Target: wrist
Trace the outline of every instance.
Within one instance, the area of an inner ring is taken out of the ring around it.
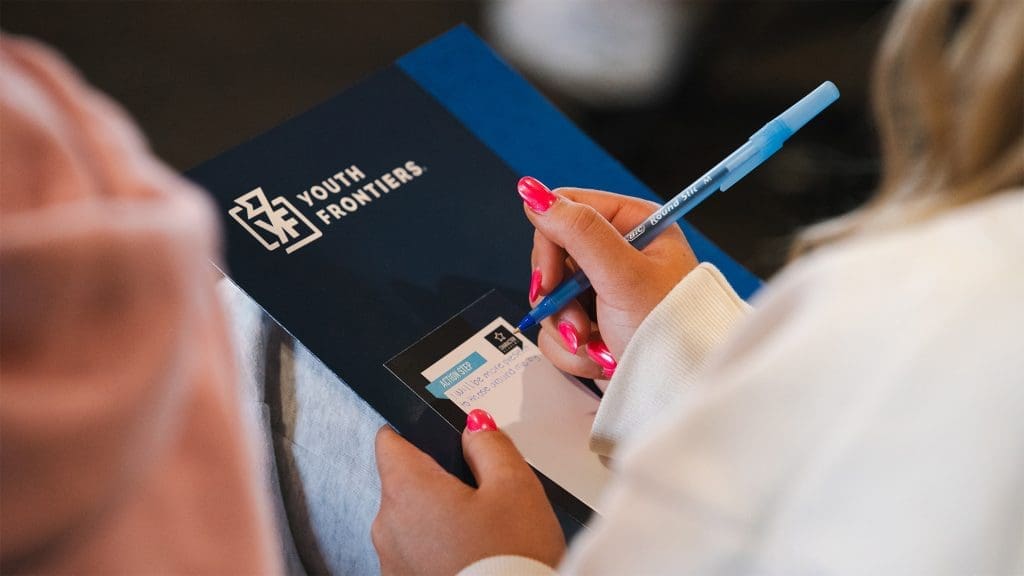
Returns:
[[[609,383],[594,423],[591,440],[591,450],[607,456],[637,429],[660,413],[692,384],[707,358],[726,338],[736,324],[749,312],[750,308],[735,292],[717,269],[709,263],[702,263],[681,280],[641,323],[626,345],[614,375]]]

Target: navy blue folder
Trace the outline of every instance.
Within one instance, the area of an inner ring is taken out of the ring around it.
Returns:
[[[568,186],[606,190],[662,202],[660,198],[617,161],[590,139],[527,82],[506,64],[466,26],[460,26],[399,59],[396,65],[427,91],[478,138],[519,174],[533,176],[551,187]],[[700,260],[712,262],[720,269],[740,296],[747,299],[760,287],[761,281],[684,220],[681,225],[691,246]],[[679,190],[661,191],[671,197]]]
[[[656,200],[657,196],[587,137],[465,27],[457,27],[334,98],[188,172],[188,176],[211,192],[218,203],[226,238],[226,274],[396,428],[453,473],[472,481],[461,455],[460,433],[466,422],[461,412],[438,410],[384,365],[492,290],[491,302],[515,302],[515,306],[501,305],[506,316],[525,313],[532,231],[514,187],[519,177],[531,174],[549,185],[599,188]],[[685,222],[683,228],[698,257],[716,264],[745,298],[759,288],[760,281]],[[544,482],[568,534],[586,520],[588,510],[552,482]]]

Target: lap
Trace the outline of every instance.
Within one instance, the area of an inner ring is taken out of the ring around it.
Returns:
[[[374,457],[374,437],[384,420],[303,346],[272,321],[256,303],[230,282],[222,279],[219,291],[228,314],[245,400],[256,418],[265,450],[265,470],[277,514],[290,573],[368,574],[378,572],[377,558],[370,539],[370,526],[379,506],[379,486]]]

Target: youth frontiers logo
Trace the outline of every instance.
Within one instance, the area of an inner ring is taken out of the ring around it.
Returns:
[[[257,188],[235,199],[235,205],[228,211],[231,216],[270,252],[285,245],[285,252],[289,254],[321,237],[323,233],[284,197],[279,196],[269,200],[261,187]]]
[[[323,236],[320,226],[330,226],[351,216],[417,179],[426,173],[426,168],[410,160],[373,178],[369,177],[356,165],[352,165],[296,194],[294,204],[282,195],[269,199],[262,188],[256,188],[234,200],[234,204],[227,212],[237,222],[267,250],[272,252],[284,245],[286,254],[290,254]],[[299,210],[296,205],[312,212],[311,216],[318,221],[317,226]]]

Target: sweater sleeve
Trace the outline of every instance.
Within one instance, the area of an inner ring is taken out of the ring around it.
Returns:
[[[508,555],[502,555],[482,559],[477,561],[460,571],[456,576],[558,576],[554,569],[543,563],[533,559],[522,556]]]
[[[749,312],[750,308],[735,292],[718,269],[709,263],[702,263],[688,274],[645,319],[629,343],[609,384],[596,416],[589,445],[594,452],[608,456],[639,427],[674,401],[695,379],[709,353],[723,340],[735,324]]]

